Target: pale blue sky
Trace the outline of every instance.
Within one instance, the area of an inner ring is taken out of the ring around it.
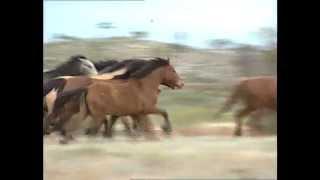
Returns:
[[[174,32],[184,32],[188,34],[188,38],[180,43],[196,47],[206,47],[208,39],[221,38],[228,38],[238,42],[256,44],[260,42],[258,38],[253,33],[263,27],[277,27],[277,4],[276,0],[147,0],[143,1],[96,1],[92,2],[84,1],[44,1],[44,38],[45,42],[52,40],[52,35],[61,33],[86,38],[97,37],[128,36],[130,31],[140,30],[149,32],[149,39],[167,42],[174,42]],[[111,22],[118,28],[106,30],[97,28],[96,24],[100,22]]]

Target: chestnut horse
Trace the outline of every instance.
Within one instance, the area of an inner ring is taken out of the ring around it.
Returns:
[[[228,110],[236,103],[240,100],[244,103],[245,107],[237,112],[235,116],[236,127],[235,128],[234,135],[238,136],[242,136],[242,119],[246,116],[252,115],[255,121],[260,121],[263,110],[268,109],[277,112],[277,78],[270,76],[261,76],[259,77],[255,77],[242,79],[239,83],[235,86],[232,94],[225,104],[218,112],[215,116],[219,116],[222,113]]]
[[[74,90],[62,93],[56,99],[52,113],[49,115],[48,119],[51,124],[59,128],[63,128],[63,125],[78,111],[82,120],[83,119],[90,115],[98,128],[103,123],[105,123],[106,132],[111,133],[111,127],[105,119],[106,115],[126,116],[128,115],[134,117],[141,115],[156,114],[160,114],[165,117],[165,122],[164,129],[171,132],[171,124],[168,118],[167,111],[157,108],[157,101],[159,93],[159,86],[163,84],[173,89],[178,88],[182,88],[184,84],[174,69],[170,64],[168,60],[158,58],[158,59],[149,60],[146,66],[133,74],[130,79],[111,80],[103,82],[95,82],[85,88],[81,88]],[[64,134],[64,140],[60,142],[67,142],[72,136],[67,131]],[[72,110],[74,107],[77,111]]]
[[[99,73],[104,72],[100,75],[86,76],[66,76],[57,78],[52,80],[48,82],[44,85],[44,96],[46,97],[45,102],[47,102],[44,107],[49,111],[52,107],[57,94],[79,88],[89,86],[92,82],[99,81],[103,81],[113,79],[125,79],[129,78],[131,74],[135,72],[144,66],[149,61],[140,59],[127,59],[129,60],[124,60],[120,62],[113,60],[109,62],[102,61],[97,64],[97,69],[100,69]],[[142,115],[138,117],[132,117],[136,126],[139,125],[138,122],[145,123],[144,132],[151,132],[152,123],[149,118]],[[121,119],[127,130],[131,135],[133,129],[131,128],[127,118],[123,116]],[[88,129],[86,134],[96,134],[99,128],[97,129]]]

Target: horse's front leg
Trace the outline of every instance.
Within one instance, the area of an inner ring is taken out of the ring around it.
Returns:
[[[152,122],[151,121],[147,115],[137,115],[136,117],[135,115],[134,121],[137,122],[138,129],[136,130],[141,131],[145,132],[143,133],[146,138],[150,140],[159,140],[155,134]]]
[[[166,110],[158,108],[157,108],[151,113],[149,114],[156,114],[160,115],[164,118],[165,124],[161,127],[163,131],[169,134],[172,132],[172,128],[171,123],[168,117],[168,112],[167,114]]]
[[[236,113],[235,119],[236,127],[235,125],[234,135],[237,136],[242,136],[242,129],[243,117],[247,116],[248,115],[252,112],[252,111],[253,110],[248,107],[245,108],[240,110]]]

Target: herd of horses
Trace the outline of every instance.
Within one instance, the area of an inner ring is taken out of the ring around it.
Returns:
[[[112,137],[115,122],[120,119],[126,130],[131,136],[138,132],[144,132],[145,135],[152,135],[153,125],[148,116],[154,114],[162,116],[164,120],[161,130],[170,135],[172,128],[167,111],[157,107],[158,96],[161,92],[159,88],[161,84],[172,89],[183,89],[184,83],[170,63],[169,59],[154,57],[147,59],[136,58],[117,61],[118,60],[109,60],[94,62],[82,55],[73,55],[65,62],[54,69],[44,72],[43,97],[43,126],[43,131],[44,135],[48,135],[54,131],[60,132],[63,138],[59,143],[66,143],[73,138],[69,124],[75,119],[83,121],[90,117],[90,124],[84,132],[88,135],[96,135],[104,125],[104,137]],[[262,109],[268,109],[277,111],[277,79],[270,76],[261,76],[257,77],[247,78],[240,81],[235,86],[232,94],[225,104],[216,114],[216,118],[222,113],[230,109],[232,105],[239,101],[243,102],[245,107],[235,114],[236,127],[233,135],[242,136],[242,121],[243,117],[250,115],[254,116],[257,121],[261,119]]]

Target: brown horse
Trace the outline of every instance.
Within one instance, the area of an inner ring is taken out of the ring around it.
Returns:
[[[79,88],[87,86],[94,82],[99,81],[104,81],[112,79],[125,79],[130,78],[130,75],[142,68],[146,65],[148,65],[148,61],[140,59],[127,59],[129,60],[124,60],[120,62],[115,61],[107,62],[102,62],[103,68],[99,73],[103,71],[104,73],[100,75],[86,76],[66,76],[57,78],[52,80],[48,82],[44,85],[44,90],[45,102],[47,102],[44,107],[49,111],[52,107],[57,94]],[[135,126],[139,125],[138,122],[148,125],[143,130],[148,133],[151,132],[152,123],[149,118],[142,115],[138,117],[140,118],[135,117],[131,117],[134,121]],[[127,132],[132,135],[132,128],[127,117],[121,116],[122,123],[125,125]],[[100,126],[96,129],[88,129],[86,134],[96,134]],[[115,118],[112,118],[112,121],[115,121]]]
[[[61,127],[77,112],[80,112],[80,116],[84,119],[88,116],[91,116],[98,128],[104,121],[105,123],[106,132],[111,133],[110,127],[105,120],[105,115],[127,116],[127,115],[135,117],[141,115],[156,114],[160,114],[165,117],[165,122],[164,129],[171,132],[171,125],[166,111],[156,107],[159,91],[160,84],[163,84],[173,89],[183,87],[183,82],[170,64],[168,60],[160,59],[149,60],[149,64],[132,75],[132,78],[124,80],[110,80],[107,82],[95,82],[85,88],[81,88],[60,94],[57,98],[54,105],[53,112],[49,115],[48,119],[54,126]],[[65,131],[64,137],[65,142],[72,137]],[[67,109],[71,109],[76,107],[76,111],[70,111]]]
[[[245,116],[252,115],[255,121],[260,121],[263,110],[268,109],[273,111],[277,111],[277,79],[273,77],[269,76],[261,76],[257,77],[247,78],[243,79],[236,85],[232,94],[225,104],[218,112],[216,115],[217,116],[224,112],[228,110],[236,103],[240,100],[244,103],[245,107],[237,112],[235,116],[236,127],[234,133],[237,137],[242,135],[242,120]]]

